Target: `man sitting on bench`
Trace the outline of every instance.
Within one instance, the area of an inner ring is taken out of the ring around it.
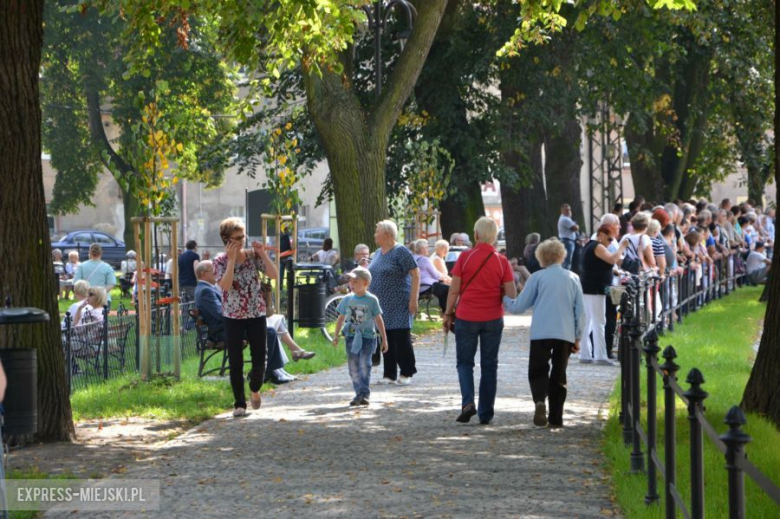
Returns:
[[[216,343],[225,342],[224,322],[222,312],[222,295],[215,283],[216,281],[212,262],[207,260],[199,263],[195,270],[198,281],[195,291],[195,305],[208,328],[208,338]],[[286,383],[297,379],[283,369],[287,359],[279,342],[276,328],[269,325],[267,329],[267,352],[266,381],[271,381],[277,384]],[[296,356],[296,351],[292,348],[294,360],[301,358],[307,359],[313,357],[315,353],[305,352],[296,345],[294,346],[303,353]]]

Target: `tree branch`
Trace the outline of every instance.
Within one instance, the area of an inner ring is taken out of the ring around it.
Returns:
[[[106,151],[110,159],[106,159],[106,157],[103,153],[99,153],[101,161],[108,170],[112,171],[118,171],[121,177],[124,177],[133,171],[123,158],[115,151],[108,138],[104,129],[100,107],[100,98],[99,93],[94,90],[87,88],[86,91],[88,119],[89,123],[90,134],[95,144],[99,146]]]
[[[417,2],[418,12],[411,35],[400,57],[388,79],[387,83],[369,120],[370,127],[376,135],[379,146],[387,146],[392,128],[395,124],[418,78],[434,39],[448,0],[428,0],[424,2]]]

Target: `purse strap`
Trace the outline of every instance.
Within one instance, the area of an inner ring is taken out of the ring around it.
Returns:
[[[459,298],[463,298],[462,297],[465,291],[474,279],[479,273],[489,260],[495,253],[491,252],[485,259],[478,269],[477,269],[475,273],[464,286],[460,291]]]

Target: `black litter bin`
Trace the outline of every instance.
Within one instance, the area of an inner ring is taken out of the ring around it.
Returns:
[[[291,323],[295,322],[302,328],[321,328],[325,326],[325,303],[328,293],[328,287],[334,283],[335,275],[332,266],[325,264],[303,263],[293,265],[295,280],[294,288],[297,290],[298,312],[297,318],[293,319],[288,317]]]
[[[19,349],[5,348],[0,350],[0,357],[6,374],[8,385],[3,403],[4,411],[3,433],[10,435],[25,435],[37,433],[37,349]],[[36,323],[48,321],[50,316],[45,311],[35,308],[11,308],[9,298],[6,303],[6,308],[0,308],[0,325]]]

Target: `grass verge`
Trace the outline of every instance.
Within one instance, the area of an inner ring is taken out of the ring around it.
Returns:
[[[128,374],[75,391],[71,398],[74,421],[103,418],[137,417],[162,420],[183,420],[195,423],[205,420],[228,409],[232,403],[232,393],[228,379],[202,378],[197,377],[198,360],[196,356],[183,361],[181,381],[160,377],[148,383],[142,382],[137,374]],[[346,354],[343,347],[335,348],[322,335],[319,329],[296,329],[295,340],[304,349],[317,352],[317,356],[310,360],[288,363],[285,370],[294,375],[306,375],[344,364],[346,360]],[[440,329],[440,321],[418,321],[414,324],[413,333],[420,335]],[[274,390],[273,384],[264,384],[262,391]]]
[[[37,480],[60,479],[76,479],[76,477],[71,474],[63,474],[51,476],[36,469],[31,469],[29,470],[15,470],[9,471],[6,475],[6,480]],[[32,519],[41,517],[42,512],[35,510],[11,510],[9,514],[10,519]]]
[[[686,390],[689,386],[684,381],[691,368],[696,367],[704,374],[705,382],[702,388],[710,394],[705,403],[707,420],[721,433],[727,429],[723,421],[729,408],[740,403],[754,358],[753,345],[758,335],[759,323],[765,312],[765,305],[758,302],[762,288],[749,287],[741,289],[689,316],[679,328],[661,338],[659,346],[674,345],[678,355],[676,362],[682,367],[678,373],[678,383]],[[618,501],[626,517],[635,519],[664,517],[664,483],[659,474],[658,483],[660,499],[657,505],[647,506],[644,501],[647,490],[647,476],[631,474],[629,466],[630,448],[623,444],[621,426],[618,421],[619,401],[619,386],[612,394],[610,416],[607,423],[603,448],[612,477]],[[780,482],[780,451],[777,447],[780,434],[774,425],[757,415],[749,415],[745,430],[754,440],[745,447],[750,459],[774,482]],[[727,475],[724,457],[706,436],[704,441],[705,487],[705,514],[711,517],[724,517],[728,515]],[[689,429],[686,406],[678,398],[676,407],[677,435],[677,486],[686,503],[690,504]],[[747,517],[763,518],[780,516],[780,509],[746,476]],[[663,436],[664,427],[662,382],[658,377],[658,455],[664,461]],[[646,399],[645,369],[643,365],[641,390],[644,419]],[[646,431],[646,419],[641,421]]]

